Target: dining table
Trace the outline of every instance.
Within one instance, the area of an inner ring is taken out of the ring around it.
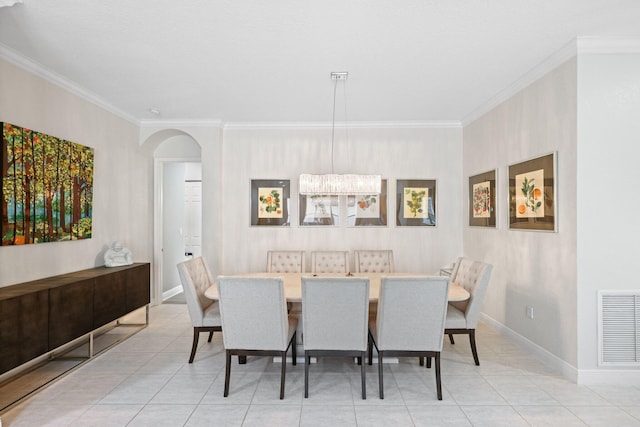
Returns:
[[[229,276],[238,277],[275,278],[282,278],[284,286],[284,292],[287,302],[302,302],[302,287],[301,285],[303,277],[327,277],[325,278],[353,277],[368,278],[370,285],[369,294],[371,303],[377,301],[379,296],[381,280],[384,277],[403,277],[424,276],[424,274],[412,273],[278,273],[257,272],[253,273],[235,274]],[[463,287],[455,283],[450,283],[448,298],[450,302],[467,300],[470,296],[469,292]],[[217,285],[213,285],[204,291],[206,297],[213,300],[219,300]]]

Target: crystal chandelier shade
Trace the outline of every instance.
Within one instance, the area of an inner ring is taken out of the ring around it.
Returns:
[[[330,195],[347,195],[370,194],[379,194],[381,191],[381,175],[375,175],[339,174],[327,174],[321,175],[301,174],[299,182],[299,193],[307,195],[311,194]]]

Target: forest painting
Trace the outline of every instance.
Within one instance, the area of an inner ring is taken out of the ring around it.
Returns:
[[[0,123],[2,130],[2,142],[0,154],[2,163],[2,185],[0,189],[1,209],[0,213],[2,246],[27,244],[92,238],[92,209],[94,152],[92,148],[7,123]]]

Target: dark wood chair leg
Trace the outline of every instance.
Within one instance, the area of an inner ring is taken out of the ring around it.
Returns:
[[[226,361],[225,374],[224,397],[227,397],[229,392],[230,375],[231,363],[231,353],[228,349],[226,352]]]
[[[208,341],[209,342],[213,341],[212,340],[213,335],[214,331],[212,329],[209,334]]]
[[[371,332],[369,330],[368,337],[368,365],[372,365],[372,356],[373,340]]]
[[[281,376],[280,395],[280,400],[283,400],[284,396],[285,383],[286,371],[286,356],[287,352],[286,350],[282,352],[281,357],[282,361],[281,362]]]
[[[297,332],[294,332],[291,342],[292,350],[292,365],[294,365],[294,367],[297,363],[297,357],[296,340],[296,336]],[[283,364],[284,362],[285,358],[284,360],[283,358]],[[286,357],[286,352],[285,355]]]
[[[478,356],[477,351],[475,339],[475,329],[470,329],[469,332],[469,336],[470,344],[474,359],[475,365],[478,366],[480,365]]]
[[[432,360],[432,358],[430,357],[426,357],[426,368],[431,368]]]
[[[419,366],[424,366],[424,359],[423,357],[419,357]]]
[[[304,388],[305,386],[304,397],[308,399],[308,386],[309,372],[310,356],[308,355],[308,351],[305,351],[305,383]]]
[[[384,395],[383,376],[383,352],[379,350],[378,351],[378,364],[379,386],[379,395],[380,399],[384,399]]]
[[[247,356],[245,355],[240,355],[239,354],[238,359],[239,364],[246,364],[247,362]]]
[[[199,339],[199,329],[196,327],[194,327],[193,343],[192,346],[191,354],[189,359],[189,363],[193,363],[197,348]]]
[[[436,382],[437,390],[437,396],[438,400],[442,400],[441,374],[440,363],[440,352],[436,352],[435,359]],[[431,359],[430,357],[429,360]]]
[[[360,364],[361,366],[361,372],[362,392],[362,399],[366,401],[366,367],[364,361],[366,351],[362,351],[361,355],[359,358],[361,362]]]
[[[453,334],[449,333],[451,334],[448,334],[450,341],[451,344],[455,344],[453,336]]]

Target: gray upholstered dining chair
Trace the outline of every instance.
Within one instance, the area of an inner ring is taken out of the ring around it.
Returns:
[[[280,399],[284,399],[284,394],[286,371],[286,356],[288,349],[292,348],[292,364],[296,365],[296,347],[295,342],[298,319],[287,314],[286,304],[283,281],[279,278],[226,277],[220,275],[217,280],[218,285],[220,309],[223,331],[223,338],[226,354],[224,397],[229,395],[231,359],[232,355],[245,356],[253,355],[262,356],[281,356],[281,374]]]
[[[309,366],[311,357],[326,356],[356,356],[361,364],[362,399],[366,399],[366,385],[365,361],[368,339],[369,278],[332,278],[302,277],[302,310],[303,346],[305,353],[305,388],[304,397],[307,398],[309,393]]]
[[[431,358],[435,358],[435,370],[438,401],[442,399],[440,356],[443,344],[445,316],[447,309],[449,278],[437,276],[417,276],[413,277],[387,277],[381,279],[379,303],[376,319],[370,319],[369,365],[372,358],[372,347],[375,346],[378,352],[379,399],[384,399],[383,372],[383,356],[397,356],[427,358],[427,368],[431,365]]]
[[[305,251],[286,250],[281,251],[267,251],[267,272],[280,273],[301,273],[305,272]]]
[[[475,331],[492,271],[492,265],[482,262],[460,257],[455,264],[451,276],[451,282],[463,287],[471,294],[468,300],[460,302],[450,302],[448,308],[445,326],[445,332],[449,337],[451,344],[454,344],[453,334],[468,334],[475,365],[479,366],[480,362],[478,357],[475,338]]]
[[[360,273],[393,273],[395,268],[394,269],[393,250],[354,250],[354,256],[355,272]]]
[[[313,251],[311,254],[311,259],[312,273],[349,273],[349,255],[348,251]]]
[[[220,315],[218,303],[204,296],[206,289],[214,285],[213,277],[202,256],[176,264],[184,292],[187,305],[193,328],[193,340],[189,363],[193,362],[196,352],[199,340],[199,336],[201,332],[209,332],[208,342],[211,342],[214,331],[222,331]]]

